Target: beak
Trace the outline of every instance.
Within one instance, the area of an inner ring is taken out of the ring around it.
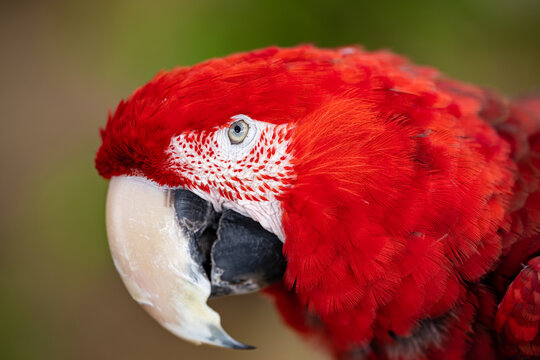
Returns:
[[[111,178],[107,201],[107,230],[113,261],[124,283],[132,297],[159,323],[177,336],[197,344],[203,343],[237,349],[252,349],[253,347],[234,340],[221,327],[219,315],[207,305],[207,299],[221,295],[240,294],[255,291],[281,279],[286,266],[282,253],[282,243],[275,235],[265,230],[256,222],[229,209],[218,215],[209,203],[187,190],[181,189],[167,189],[141,177],[120,176]]]

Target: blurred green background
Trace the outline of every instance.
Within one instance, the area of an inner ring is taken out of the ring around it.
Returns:
[[[208,58],[271,45],[289,46],[307,42],[326,47],[363,43],[368,49],[388,48],[408,56],[415,62],[434,66],[454,77],[493,88],[509,94],[517,94],[540,89],[540,0],[372,1],[286,1],[282,0],[108,1],[2,1],[0,5],[0,60],[1,162],[0,333],[0,359],[274,359],[325,358],[317,349],[304,343],[283,326],[270,304],[256,295],[218,300],[211,305],[221,312],[225,328],[239,340],[259,346],[256,351],[242,352],[194,346],[179,340],[161,328],[129,297],[113,267],[106,241],[104,211],[107,182],[99,178],[93,167],[94,154],[99,145],[98,128],[105,124],[107,111],[161,69],[193,64]]]

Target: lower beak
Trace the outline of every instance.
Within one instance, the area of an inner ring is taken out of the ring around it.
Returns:
[[[114,263],[131,296],[156,320],[175,335],[198,344],[202,343],[238,349],[249,349],[254,348],[234,340],[221,327],[219,315],[207,305],[208,298],[220,295],[251,292],[281,279],[285,266],[281,252],[282,242],[253,221],[229,210],[220,215],[214,212],[210,204],[189,191],[181,189],[173,190],[167,189],[141,177],[120,176],[111,178],[107,201],[107,232]]]

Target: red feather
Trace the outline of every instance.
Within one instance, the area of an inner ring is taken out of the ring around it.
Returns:
[[[368,52],[355,48],[327,50],[306,46],[289,49],[271,48],[213,60],[195,66],[162,73],[119,105],[102,133],[103,142],[95,161],[100,174],[106,177],[129,173],[141,174],[161,184],[176,186],[184,184],[181,175],[170,170],[165,150],[172,136],[191,130],[209,130],[225,123],[232,115],[244,113],[264,122],[292,124],[291,141],[295,179],[281,196],[285,235],[284,253],[288,263],[283,285],[270,290],[287,322],[301,332],[322,334],[337,357],[458,359],[467,357],[496,358],[498,349],[514,343],[516,354],[539,355],[537,330],[540,307],[534,307],[539,288],[533,280],[538,265],[533,261],[520,274],[520,266],[540,250],[540,97],[512,101],[496,93],[449,79],[430,68],[416,66],[389,52]],[[495,304],[504,297],[494,325]],[[534,297],[521,290],[533,288]]]
[[[521,353],[528,356],[538,355],[540,352],[540,256],[529,261],[527,265],[519,274],[509,287],[499,307],[495,320],[495,328],[499,332],[501,337],[508,342],[504,349],[511,355],[517,355]],[[510,344],[517,345],[517,348],[511,346]]]

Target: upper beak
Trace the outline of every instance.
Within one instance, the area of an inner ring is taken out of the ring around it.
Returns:
[[[120,176],[111,178],[107,201],[107,230],[113,260],[131,296],[145,308],[159,323],[177,336],[198,344],[203,343],[238,349],[254,348],[232,339],[221,327],[220,316],[207,305],[208,298],[226,294],[239,294],[257,290],[273,282],[280,280],[285,268],[285,262],[281,253],[282,243],[278,238],[250,219],[228,210],[221,214],[215,213],[211,205],[188,190],[178,189],[173,190],[167,189],[141,177]]]

